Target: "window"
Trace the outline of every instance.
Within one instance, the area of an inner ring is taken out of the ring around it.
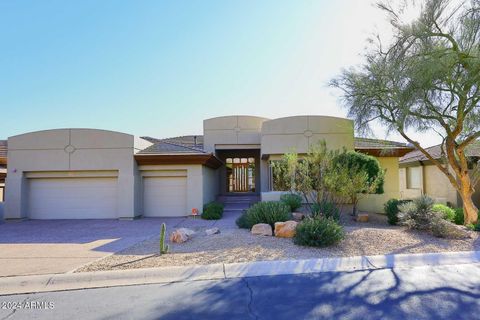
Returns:
[[[421,173],[422,167],[407,167],[406,170],[406,181],[407,189],[421,189],[422,187],[422,175]]]

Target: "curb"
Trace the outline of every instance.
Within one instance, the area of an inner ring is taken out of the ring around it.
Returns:
[[[406,268],[428,266],[467,264],[480,262],[480,251],[469,251],[467,252],[431,253],[421,254],[404,254],[350,257],[312,259],[304,260],[282,260],[241,263],[165,267],[155,268],[58,274],[9,277],[0,278],[0,295],[21,294],[55,291],[76,290],[94,288],[134,285],[157,284],[188,281],[209,280],[221,280],[248,277],[305,274],[327,272],[341,272],[382,269],[389,268]]]

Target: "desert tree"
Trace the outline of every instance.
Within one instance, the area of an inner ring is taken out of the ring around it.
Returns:
[[[388,16],[393,32],[393,38],[386,42],[378,35],[369,40],[369,46],[364,55],[364,62],[359,66],[343,70],[339,76],[331,81],[331,85],[342,90],[341,99],[348,110],[348,114],[355,122],[356,129],[364,133],[369,131],[373,123],[382,125],[390,132],[395,131],[413,145],[445,175],[462,198],[466,224],[476,222],[478,210],[472,200],[475,185],[480,182],[479,163],[471,164],[466,153],[468,149],[480,136],[480,0],[456,2],[445,0],[425,0],[420,4],[416,1],[403,1],[401,5],[395,7],[385,2],[376,4]],[[440,159],[431,154],[411,135],[412,131],[434,133],[440,135],[442,155]],[[404,12],[413,6],[418,6],[418,15],[414,20],[407,22],[402,19]]]

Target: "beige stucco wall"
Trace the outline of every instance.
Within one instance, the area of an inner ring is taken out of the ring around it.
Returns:
[[[440,203],[445,203],[450,202],[453,206],[457,206],[458,202],[457,193],[455,189],[451,184],[448,179],[436,166],[432,165],[427,165],[423,167],[424,183],[424,193]]]
[[[261,132],[261,149],[262,155],[279,155],[294,151],[298,153],[307,153],[310,147],[316,144],[321,140],[325,140],[329,149],[339,149],[344,148],[351,150],[354,146],[353,121],[347,119],[341,118],[322,116],[296,116],[264,121]]]
[[[234,115],[236,116],[230,116],[218,117],[204,120],[203,124],[204,130],[204,149],[208,152],[213,152],[217,149],[222,149],[223,146],[228,149],[233,145],[260,145],[261,139],[260,134],[262,123],[268,119],[260,117]]]
[[[398,157],[378,157],[381,167],[386,170],[385,176],[384,187],[384,194],[373,194],[365,196],[364,198],[360,200],[358,209],[361,211],[379,213],[384,213],[384,203],[392,198],[399,198],[400,194],[399,185],[399,172]]]
[[[219,171],[205,166],[202,168],[203,182],[203,204],[205,204],[216,200],[216,198],[219,194]]]
[[[6,195],[5,218],[15,219],[27,217],[27,209],[26,196],[28,191],[26,173],[43,172],[47,174],[51,172],[63,172],[68,176],[85,171],[93,172],[116,171],[118,176],[118,186],[117,217],[122,218],[132,218],[139,214],[139,200],[138,195],[135,191],[135,185],[138,181],[138,173],[133,155],[134,151],[134,136],[122,133],[102,130],[88,129],[56,129],[23,134],[9,138],[8,167]]]
[[[434,165],[430,164],[422,165],[419,164],[408,168],[413,168],[419,173],[422,184],[419,189],[411,189],[407,188],[407,168],[399,168],[399,182],[401,198],[404,199],[410,199],[418,197],[424,194],[432,198],[437,202],[446,204],[448,202],[455,206],[461,206],[461,202],[455,189],[451,184],[446,176]]]

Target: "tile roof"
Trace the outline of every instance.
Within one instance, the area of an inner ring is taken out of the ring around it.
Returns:
[[[405,143],[387,140],[374,139],[368,138],[359,137],[355,137],[354,140],[354,144],[356,149],[380,149],[403,148],[409,148],[412,146],[410,146]]]
[[[176,153],[204,153],[203,148],[204,139],[203,135],[186,135],[188,136],[183,136],[160,139],[147,136],[143,136],[142,138],[155,144],[139,152],[141,154],[163,154],[167,153],[171,154]],[[356,137],[354,141],[356,149],[397,149],[410,148],[410,146],[404,143],[394,141]]]
[[[7,156],[7,147],[8,145],[7,140],[0,140],[0,158],[6,158]]]
[[[428,159],[421,151],[417,150],[411,152],[400,158],[399,163],[409,163],[419,161],[427,161]],[[480,157],[480,141],[478,141],[473,143],[466,148],[466,155],[469,157]],[[442,156],[442,151],[441,144],[434,146],[424,149],[435,159],[440,159]]]
[[[163,139],[158,139],[150,137],[143,137],[141,138],[153,143],[154,144],[141,151],[137,154],[188,154],[186,153],[195,154],[201,154],[205,153],[203,150],[203,136],[202,139],[202,144],[194,144],[194,136],[182,136],[184,137],[179,137]]]

